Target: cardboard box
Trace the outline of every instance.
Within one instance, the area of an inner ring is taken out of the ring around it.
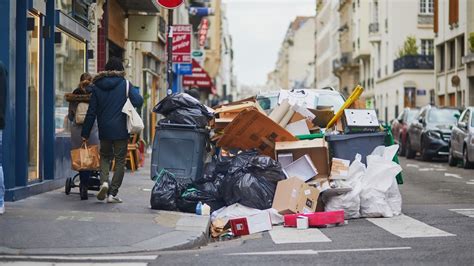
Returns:
[[[306,135],[310,134],[310,133],[306,120],[300,120],[292,123],[290,123],[286,126],[286,130],[287,130],[292,134],[295,136],[300,135]]]
[[[316,168],[312,162],[310,157],[308,155],[304,155],[290,164],[286,166],[282,169],[287,178],[294,177],[296,177],[300,179],[305,182],[317,176],[318,173]]]
[[[290,164],[294,161],[293,158],[293,154],[291,153],[280,153],[278,156],[277,161],[280,162],[282,168],[283,168]]]
[[[326,128],[326,127],[329,122],[334,116],[334,111],[332,110],[322,110],[308,109],[317,117],[313,120],[313,123],[315,126],[319,126],[321,128]]]
[[[272,225],[270,216],[268,212],[261,212],[261,213],[239,218],[230,219],[229,222],[231,226],[232,233],[236,236],[247,235],[267,231],[272,229]]]
[[[328,149],[327,144],[324,139],[316,139],[312,140],[286,141],[276,142],[275,147],[275,158],[278,158],[278,154],[283,153],[293,153],[293,159],[296,160],[303,156],[307,154],[310,157],[313,164],[316,168],[318,173],[315,179],[327,179],[329,175],[329,162]]]
[[[273,121],[265,115],[256,110],[244,110],[225,128],[223,136],[217,143],[217,147],[248,149],[256,148],[260,153],[275,158],[275,143],[279,141],[295,141],[297,140],[293,135]]]
[[[333,180],[336,179],[347,179],[350,163],[350,162],[351,161],[342,159],[336,158],[332,158],[331,174],[329,179]]]
[[[284,180],[278,182],[275,194],[273,203],[272,208],[276,209],[280,214],[302,213],[315,212],[316,210],[317,204],[320,191],[317,189],[308,185],[298,178],[292,177],[291,178]]]

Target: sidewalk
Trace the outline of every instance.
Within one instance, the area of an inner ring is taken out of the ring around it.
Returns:
[[[208,237],[209,217],[183,213],[151,210],[149,201],[153,182],[149,177],[150,168],[148,164],[134,173],[127,172],[119,194],[124,202],[120,204],[107,204],[96,199],[96,191],[89,191],[89,200],[85,201],[80,200],[78,188],[73,188],[70,195],[65,195],[64,188],[35,196],[16,202],[6,204],[6,213],[0,217],[0,254],[34,254],[38,255],[81,254],[104,254],[153,251],[192,248],[206,243]]]

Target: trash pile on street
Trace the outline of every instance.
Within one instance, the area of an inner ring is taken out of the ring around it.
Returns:
[[[152,152],[152,178],[155,182],[150,201],[152,209],[179,211],[211,216],[211,235],[216,238],[227,238],[270,230],[274,224],[302,229],[343,225],[345,220],[363,217],[390,217],[401,214],[402,201],[397,182],[402,183],[400,166],[396,163],[398,146],[394,144],[387,130],[380,125],[374,110],[351,108],[362,92],[363,88],[357,87],[341,108],[335,111],[333,106],[319,106],[309,97],[297,97],[289,91],[280,91],[278,104],[270,110],[263,110],[255,97],[215,107],[211,110],[186,93],[171,94],[155,106],[154,111],[164,116],[158,123]]]

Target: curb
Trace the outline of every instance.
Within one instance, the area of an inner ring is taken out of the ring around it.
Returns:
[[[176,226],[177,230],[129,245],[122,246],[104,247],[76,248],[40,248],[30,249],[12,248],[0,246],[0,255],[87,255],[91,255],[124,254],[150,252],[191,249],[201,246],[207,243],[209,239],[209,232],[210,218],[202,216],[190,216],[183,214]]]

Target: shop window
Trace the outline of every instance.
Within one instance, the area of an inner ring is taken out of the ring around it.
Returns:
[[[28,74],[28,104],[28,108],[27,112],[28,118],[28,182],[33,182],[40,179],[39,162],[39,85],[40,49],[40,17],[29,12],[28,17],[34,21],[34,27],[27,32]]]
[[[86,46],[84,42],[74,38],[63,31],[61,43],[56,44],[55,68],[56,73],[55,80],[55,121],[56,133],[67,132],[69,123],[67,118],[68,110],[68,102],[65,101],[64,96],[66,93],[70,93],[77,88],[81,76],[85,71],[85,54]]]

